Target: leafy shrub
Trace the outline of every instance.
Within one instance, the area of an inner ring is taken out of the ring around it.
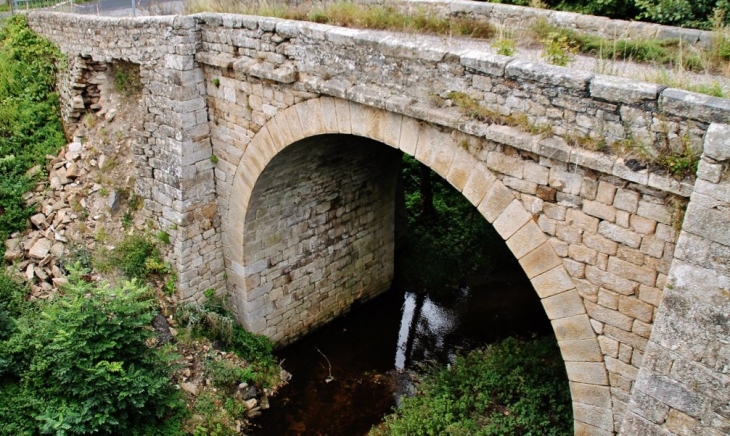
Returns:
[[[178,308],[178,319],[195,334],[204,336],[214,341],[219,341],[228,349],[233,351],[242,358],[250,362],[259,363],[265,366],[273,364],[273,342],[266,337],[248,332],[235,322],[223,305],[223,301],[210,295],[204,304],[192,303],[181,304]]]
[[[374,431],[380,435],[440,435],[511,436],[529,435],[534,436],[555,436],[572,434],[573,429],[570,392],[568,382],[560,352],[553,338],[525,341],[509,338],[500,343],[489,346],[482,350],[476,350],[457,360],[450,368],[444,368],[426,375],[423,379],[416,396],[402,399],[401,405],[394,414],[386,417],[384,429]]]
[[[206,364],[209,375],[214,386],[221,388],[232,394],[239,384],[244,382],[248,383],[255,379],[255,374],[250,366],[243,368],[232,362],[224,360],[212,361]]]
[[[114,256],[118,263],[119,268],[130,278],[137,278],[142,279],[153,273],[161,274],[169,272],[169,266],[163,261],[159,250],[155,245],[148,237],[139,235],[126,237],[116,249]]]
[[[58,95],[54,92],[56,67],[63,59],[57,48],[28,29],[26,16],[16,15],[10,19],[0,29],[0,174],[4,174],[0,181],[0,240],[5,240],[11,233],[25,228],[27,219],[33,212],[33,207],[27,207],[22,196],[33,187],[38,175],[30,178],[25,173],[35,165],[45,165],[45,155],[55,153],[66,143],[60,118]],[[0,255],[5,251],[4,245],[0,245]]]
[[[30,308],[30,304],[26,299],[28,292],[27,285],[23,284],[11,277],[3,271],[0,270],[0,340],[7,339],[14,330],[15,319]],[[2,362],[0,362],[0,374],[2,374]]]
[[[163,423],[165,417],[179,409],[178,397],[169,379],[172,357],[164,350],[149,348],[146,343],[155,336],[149,326],[154,315],[154,302],[148,289],[132,281],[116,287],[84,282],[79,271],[73,269],[64,294],[41,306],[41,317],[27,312],[17,320],[17,332],[0,345],[0,359],[10,362],[1,378],[0,393],[1,398],[12,398],[11,407],[0,406],[0,434],[27,434],[50,433],[71,435],[76,434],[174,434],[176,423],[172,422]],[[161,424],[163,430],[154,428]]]

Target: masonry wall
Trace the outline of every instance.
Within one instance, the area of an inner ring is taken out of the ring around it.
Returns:
[[[244,246],[246,269],[246,318],[252,330],[266,335],[280,343],[287,343],[349,310],[354,300],[365,301],[389,288],[393,275],[395,185],[400,155],[391,148],[365,139],[349,136],[317,136],[292,145],[272,160],[256,184],[245,225]]]

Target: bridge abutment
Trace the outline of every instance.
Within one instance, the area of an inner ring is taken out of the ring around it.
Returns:
[[[266,335],[281,344],[288,343],[347,311],[355,301],[365,301],[388,289],[393,278],[395,189],[400,154],[391,148],[368,139],[345,135],[324,135],[307,138],[288,147],[269,162],[255,185],[249,202],[244,225],[244,239],[245,289],[237,289],[233,299],[238,308],[237,317],[250,331]]]

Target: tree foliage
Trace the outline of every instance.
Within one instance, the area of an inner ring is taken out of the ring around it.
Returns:
[[[66,142],[59,114],[59,99],[54,91],[57,66],[64,59],[57,48],[28,29],[26,18],[22,15],[15,15],[0,30],[0,174],[4,174],[0,181],[0,239],[5,240],[12,232],[24,229],[32,208],[26,206],[22,196],[33,187],[34,180],[26,176],[26,172],[36,165],[43,165],[46,154],[55,153]],[[0,248],[0,255],[5,249],[3,244]]]
[[[0,435],[47,434],[65,435],[84,434],[156,434],[165,432],[157,429],[165,417],[176,410],[178,398],[170,381],[171,357],[165,350],[147,346],[154,333],[149,327],[155,312],[153,294],[145,287],[133,281],[114,287],[84,281],[80,272],[73,270],[64,294],[46,303],[38,303],[37,310],[26,310],[15,319],[13,333],[0,346]],[[7,305],[13,301],[4,294],[2,303]]]

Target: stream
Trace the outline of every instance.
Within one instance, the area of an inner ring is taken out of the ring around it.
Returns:
[[[552,333],[550,323],[530,282],[518,267],[497,275],[469,277],[461,287],[437,296],[411,292],[396,284],[388,291],[374,299],[355,307],[349,313],[276,353],[283,367],[293,375],[291,382],[270,399],[270,408],[253,421],[254,429],[248,433],[254,436],[351,436],[366,435],[396,404],[397,396],[412,388],[401,370],[414,368],[423,363],[451,364],[458,352],[465,351],[512,336],[533,337]]]

